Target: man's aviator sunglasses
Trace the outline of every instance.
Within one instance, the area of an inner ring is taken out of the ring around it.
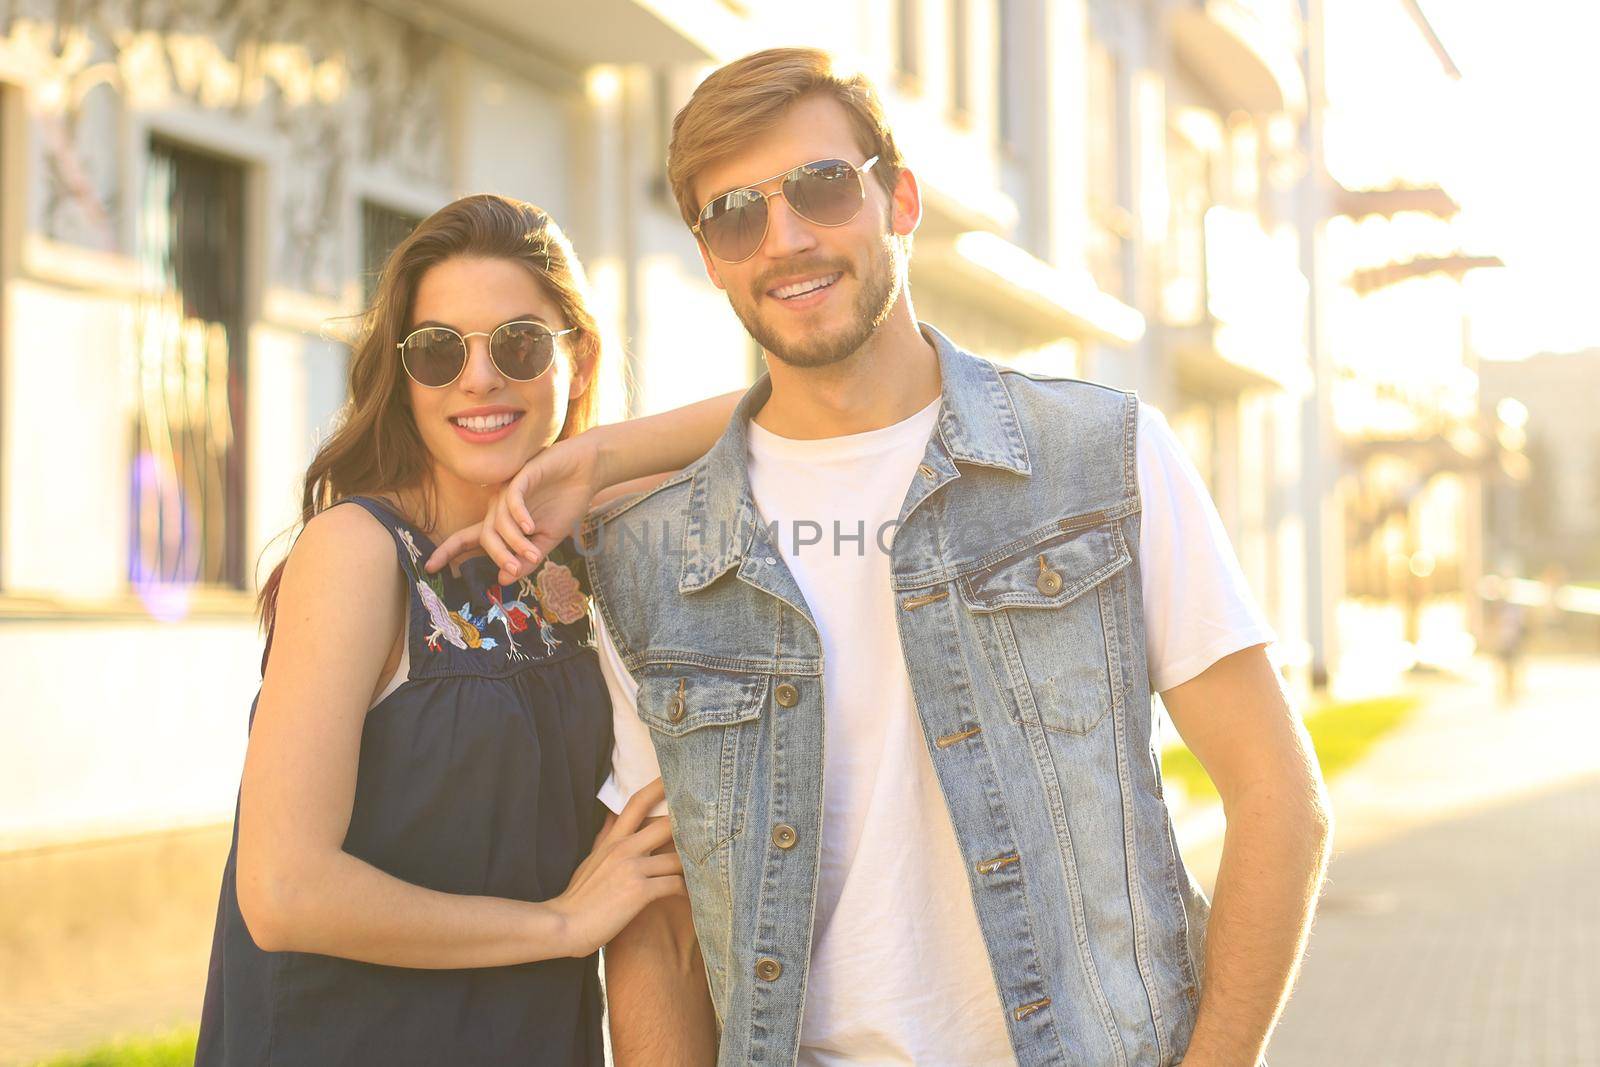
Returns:
[[[397,344],[406,372],[417,384],[434,389],[448,386],[460,376],[468,359],[467,338],[487,335],[491,360],[501,375],[513,381],[526,382],[536,379],[552,366],[555,353],[555,338],[573,333],[576,328],[552,331],[542,323],[521,320],[504,323],[488,334],[481,331],[463,334],[445,326],[424,326],[413,331]]]
[[[858,215],[865,198],[863,176],[881,159],[876,155],[858,167],[843,159],[823,159],[805,163],[785,172],[717,196],[705,205],[692,229],[715,257],[728,263],[739,263],[751,258],[762,245],[770,222],[769,198],[781,194],[799,216],[816,225],[835,227],[848,223]],[[781,179],[780,189],[764,193],[760,187]]]

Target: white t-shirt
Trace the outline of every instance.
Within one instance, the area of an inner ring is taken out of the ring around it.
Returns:
[[[818,624],[823,649],[825,706],[823,835],[810,973],[801,1032],[800,1067],[921,1064],[986,1065],[1012,1061],[1004,1016],[973,906],[961,855],[923,737],[898,636],[888,554],[877,548],[875,532],[896,517],[938,419],[938,400],[904,421],[865,433],[820,440],[787,440],[751,423],[748,468],[753,496],[764,522],[778,524],[780,550]],[[1185,682],[1228,653],[1276,639],[1256,606],[1204,484],[1159,412],[1140,405],[1136,462],[1143,506],[1140,552],[1149,670],[1156,692]],[[601,664],[614,706],[613,769],[599,796],[613,811],[660,773],[648,729],[637,715],[637,689],[602,624],[597,632]],[[900,847],[906,839],[924,842],[918,850]]]

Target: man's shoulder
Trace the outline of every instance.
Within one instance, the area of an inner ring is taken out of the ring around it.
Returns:
[[[1023,370],[996,363],[999,379],[1014,410],[1021,430],[1031,449],[1036,441],[1052,450],[1105,434],[1117,441],[1127,436],[1130,444],[1137,427],[1137,410],[1141,406],[1136,393],[1086,379]]]
[[[696,479],[703,471],[707,460],[702,457],[651,488],[610,502],[586,517],[582,529],[582,549],[596,594],[603,601],[620,597],[640,603],[678,584],[685,543],[685,526]]]
[[[622,519],[626,515],[631,520],[682,515],[690,494],[694,478],[706,465],[706,457],[702,457],[649,489],[618,498],[590,514],[584,524],[586,530],[599,530]]]
[[[1136,395],[1133,391],[1120,389],[1111,385],[1066,375],[1049,374],[996,363],[995,368],[1010,394],[1036,397],[1043,402],[1058,402],[1064,400],[1098,401],[1115,406],[1125,404]]]

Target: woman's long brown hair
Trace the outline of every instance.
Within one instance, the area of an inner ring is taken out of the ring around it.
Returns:
[[[353,495],[420,489],[425,502],[431,500],[431,457],[417,430],[409,404],[407,381],[396,347],[408,331],[417,284],[428,268],[453,257],[502,258],[522,263],[535,275],[575,331],[565,339],[578,367],[590,371],[590,387],[570,399],[559,439],[570,437],[595,424],[599,413],[601,338],[587,303],[587,283],[568,239],[548,214],[534,205],[495,195],[482,194],[458,199],[427,218],[388,256],[349,365],[349,398],[330,436],[319,448],[305,475],[298,529],[335,502]],[[260,590],[258,606],[270,649],[277,597],[286,561],[279,561]],[[422,526],[432,525],[430,515],[410,516]]]

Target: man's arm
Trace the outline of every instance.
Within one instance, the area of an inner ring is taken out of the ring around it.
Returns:
[[[618,1067],[709,1067],[717,1061],[718,1032],[688,898],[681,897],[656,901],[645,909],[605,947],[603,954],[614,1060]]]
[[[1255,645],[1221,659],[1195,677],[1160,694],[1177,729],[1217,786],[1226,815],[1226,831],[1207,936],[1202,996],[1184,1067],[1253,1067],[1260,1059],[1295,979],[1330,850],[1332,817],[1320,772],[1305,729],[1290,708],[1262,645]]]

